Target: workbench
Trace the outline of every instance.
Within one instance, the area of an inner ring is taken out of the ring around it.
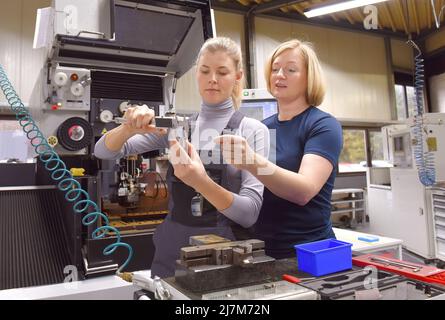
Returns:
[[[373,253],[390,250],[395,250],[395,258],[402,260],[402,246],[403,240],[399,239],[385,237],[366,233],[358,232],[351,230],[336,228],[332,228],[338,240],[350,243],[354,246],[351,247],[353,252],[362,254],[369,253]],[[359,239],[359,237],[370,237],[368,236],[378,237],[378,241],[372,242],[367,242]]]

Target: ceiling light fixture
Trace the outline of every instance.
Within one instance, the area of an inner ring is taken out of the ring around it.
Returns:
[[[336,12],[364,6],[378,3],[383,2],[388,0],[353,0],[349,1],[337,2],[325,5],[308,10],[304,12],[305,16],[308,18],[319,16]]]

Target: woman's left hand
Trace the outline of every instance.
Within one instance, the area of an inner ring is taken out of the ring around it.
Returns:
[[[181,180],[186,184],[193,188],[197,191],[203,187],[207,181],[208,177],[207,173],[201,160],[193,145],[187,141],[187,146],[188,150],[186,152],[184,149],[176,140],[172,140],[174,141],[169,141],[170,147],[169,160],[174,168],[174,172],[175,176]]]
[[[224,160],[229,164],[233,165],[238,169],[248,169],[253,166],[254,166],[255,162],[256,154],[249,145],[246,139],[242,137],[234,135],[223,135],[215,138],[214,141],[215,143],[220,145]]]

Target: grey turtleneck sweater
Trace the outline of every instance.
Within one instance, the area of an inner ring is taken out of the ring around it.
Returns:
[[[264,187],[255,177],[245,170],[241,170],[241,186],[239,194],[233,194],[234,199],[230,207],[220,212],[230,219],[244,227],[250,227],[256,222],[262,205],[262,198]],[[196,123],[196,127],[192,133],[191,142],[197,150],[209,150],[214,148],[213,139],[220,134],[227,124],[230,118],[235,111],[231,98],[221,104],[211,106],[202,104],[200,113]],[[168,148],[168,137],[151,134],[135,135],[126,142],[120,151],[113,152],[106,148],[104,135],[96,144],[94,152],[96,157],[103,159],[117,159],[132,154],[138,154],[153,150]],[[239,128],[235,134],[244,137],[252,148],[256,152],[268,159],[269,149],[269,133],[267,127],[263,124],[255,119],[244,117]],[[232,166],[229,166],[231,170],[228,170],[229,178],[237,176],[238,170]],[[173,207],[170,202],[169,208]],[[169,201],[173,201],[171,196]]]

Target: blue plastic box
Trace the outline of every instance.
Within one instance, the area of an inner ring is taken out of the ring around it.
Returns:
[[[321,276],[353,268],[352,267],[352,244],[334,239],[329,239],[297,245],[295,246],[298,264],[298,270],[306,272],[314,276]]]

